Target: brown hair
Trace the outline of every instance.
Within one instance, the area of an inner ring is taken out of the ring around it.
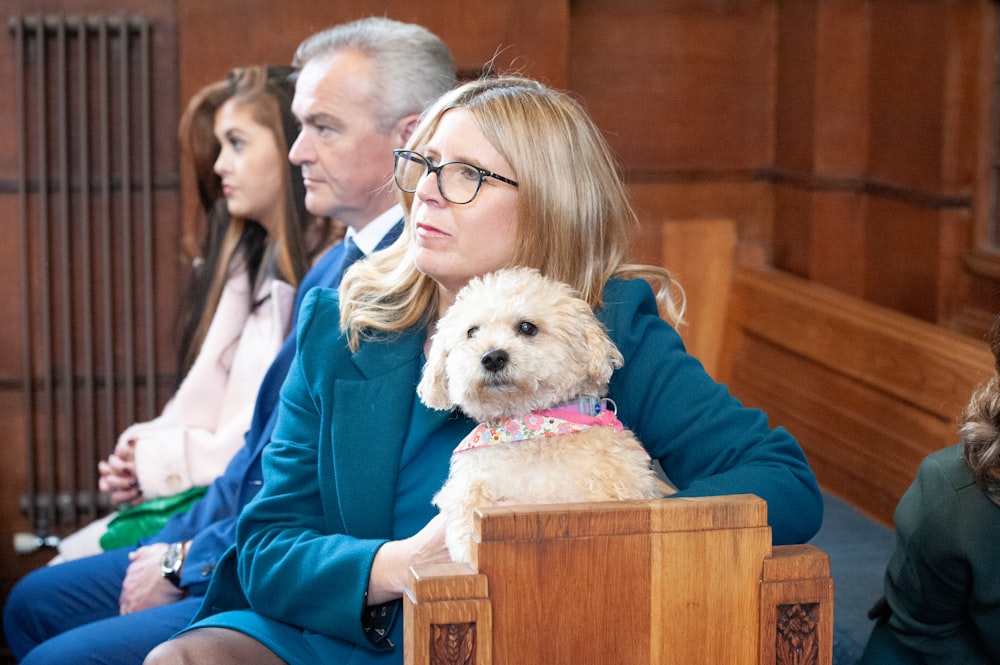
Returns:
[[[260,305],[257,296],[260,285],[268,279],[277,278],[296,286],[309,268],[312,257],[331,241],[332,225],[329,220],[319,220],[304,208],[305,193],[300,168],[290,163],[283,170],[285,207],[274,233],[270,234],[254,220],[229,216],[222,194],[221,181],[213,167],[221,149],[213,131],[216,112],[229,101],[249,109],[255,121],[271,130],[280,154],[286,154],[297,134],[297,124],[291,112],[295,70],[290,67],[251,66],[232,70],[227,79],[206,86],[191,99],[180,122],[179,135],[182,149],[195,175],[199,200],[206,219],[206,231],[199,259],[193,267],[185,290],[178,322],[181,340],[177,376],[182,377],[197,355],[212,320],[226,281],[240,270],[247,270],[250,282],[249,296],[251,311]]]
[[[963,415],[963,422],[960,428],[960,439],[964,447],[964,457],[973,474],[976,483],[993,503],[1000,506],[1000,314],[994,322],[988,339],[995,359],[995,374],[987,383],[974,391]]]

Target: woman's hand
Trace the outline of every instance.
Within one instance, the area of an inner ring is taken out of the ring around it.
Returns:
[[[401,597],[406,586],[410,567],[417,564],[432,563],[447,563],[451,562],[444,540],[444,518],[439,514],[422,529],[411,537],[403,540],[386,542],[377,552],[373,562],[369,583],[367,601],[369,605],[378,605]]]
[[[134,450],[135,440],[131,439],[124,445],[119,445],[114,452],[106,461],[99,462],[98,467],[100,475],[98,485],[100,491],[108,495],[112,505],[118,506],[122,504],[135,505],[142,502],[142,492],[138,482],[136,471]]]

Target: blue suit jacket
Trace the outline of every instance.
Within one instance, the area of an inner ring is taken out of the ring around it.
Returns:
[[[232,459],[223,474],[212,483],[205,495],[186,512],[176,515],[155,535],[145,539],[140,543],[193,541],[183,567],[182,586],[192,595],[202,595],[219,558],[235,541],[236,520],[241,510],[256,494],[262,485],[261,454],[270,439],[276,422],[278,397],[296,350],[295,320],[305,294],[313,288],[336,288],[349,264],[345,262],[345,243],[339,243],[325,254],[304,277],[297,294],[292,330],[263,379],[256,401],[251,425],[245,437],[245,444]],[[380,241],[378,249],[385,248],[399,237],[403,225],[401,220]]]
[[[314,290],[305,300],[300,313],[297,355],[281,393],[278,424],[263,459],[265,487],[240,516],[236,545],[218,566],[196,624],[229,627],[261,640],[288,662],[401,662],[401,621],[396,621],[380,640],[361,618],[372,560],[382,543],[414,534],[435,515],[431,498],[446,477],[451,450],[475,424],[459,413],[431,411],[416,399],[425,330],[415,329],[364,344],[351,354],[339,330],[339,303],[336,291]],[[804,542],[818,530],[823,507],[816,481],[799,446],[785,430],[769,428],[765,413],[743,407],[688,354],[675,330],[659,317],[652,291],[644,281],[611,280],[604,291],[605,307],[597,313],[626,360],[623,368],[614,373],[609,389],[622,421],[663,465],[683,496],[754,493],[769,501],[768,516],[776,543]]]

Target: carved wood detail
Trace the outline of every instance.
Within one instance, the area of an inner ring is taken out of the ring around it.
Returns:
[[[796,604],[779,605],[776,629],[776,665],[814,665],[819,662],[818,625],[817,617],[819,609],[819,603],[805,604]]]
[[[475,623],[453,623],[449,624],[431,624],[430,629],[430,664],[435,665],[470,665],[475,662],[476,646],[476,638]]]

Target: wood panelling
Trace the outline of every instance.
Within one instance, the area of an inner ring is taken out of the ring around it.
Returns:
[[[22,308],[20,287],[20,249],[18,241],[18,195],[14,192],[7,193],[0,191],[0,229],[5,230],[5,237],[11,240],[0,243],[0,284],[4,285],[0,290],[0,334],[0,345],[8,351],[0,354],[0,384],[5,383],[9,384],[19,378],[22,371],[22,359],[23,337],[20,322],[20,315]]]
[[[710,375],[717,376],[718,365],[724,326],[728,311],[728,301],[733,274],[736,237],[736,227],[731,219],[700,220],[696,219],[668,220],[658,225],[659,232],[655,241],[651,236],[646,252],[659,246],[659,258],[650,261],[669,267],[672,279],[683,289],[685,300],[684,322],[678,329],[688,352],[700,360]]]
[[[975,189],[977,144],[981,119],[985,110],[987,118],[994,104],[989,85],[983,85],[981,66],[984,45],[993,43],[994,22],[989,12],[981,11],[974,2],[948,3],[945,27],[948,49],[945,55],[942,93],[942,131],[941,184],[942,190],[953,196],[962,197],[970,196]]]
[[[808,248],[809,256],[808,261],[810,278],[852,295],[864,297],[864,261],[865,253],[864,230],[864,217],[866,198],[857,192],[848,191],[820,191],[811,193],[809,216],[813,220]]]
[[[24,411],[24,402],[20,391],[0,390],[0,438],[4,459],[5,480],[0,485],[0,606],[6,598],[10,590],[19,578],[43,564],[53,556],[51,550],[40,550],[31,555],[16,555],[13,548],[13,534],[19,532],[30,532],[32,526],[24,516],[19,505],[25,486],[23,471],[26,457]],[[0,662],[4,662],[2,658],[4,642],[0,634]]]
[[[791,273],[804,277],[810,274],[810,259],[812,242],[811,213],[811,193],[807,187],[779,186],[774,188],[775,208],[773,246],[774,264]]]
[[[815,135],[812,142],[815,147],[811,168],[821,177],[860,177],[864,171],[868,153],[869,131],[868,123],[870,96],[870,3],[851,0],[816,3],[781,3],[783,20],[786,11],[800,4],[816,4],[814,33],[816,42],[814,70],[815,74],[813,107]],[[787,33],[810,32],[810,26],[783,23],[779,31],[783,45]],[[779,51],[779,71],[790,65],[799,56],[793,51],[781,47]],[[779,136],[788,131],[786,124],[779,122],[776,132]],[[779,100],[779,113],[785,105]],[[777,165],[783,166],[780,157]]]
[[[987,2],[848,2],[780,3],[775,168],[774,265],[789,271],[923,319],[966,330],[971,320],[986,321],[1000,305],[996,296],[973,302],[962,257],[974,247],[972,220],[987,203],[984,190],[973,198],[985,171],[979,143],[992,99],[984,69],[994,70],[989,59],[995,7]]]
[[[776,3],[754,1],[657,3],[638,0],[577,0],[572,7],[570,43],[570,87],[581,95],[633,179],[655,179],[657,175],[681,172],[707,172],[709,180],[731,170],[750,170],[770,165],[774,141],[773,129],[775,21]]]
[[[642,226],[644,234],[656,234],[659,223],[668,219],[723,218],[734,220],[738,233],[735,261],[741,265],[763,265],[769,263],[772,240],[770,222],[774,215],[772,188],[765,182],[743,178],[734,178],[729,180],[709,181],[689,181],[650,183],[633,183],[628,188]],[[649,252],[649,245],[636,244],[639,250],[638,259],[656,262],[660,257],[654,253],[659,246],[657,239]]]
[[[939,211],[933,208],[913,206],[901,201],[874,198],[869,201],[865,229],[865,256],[870,257],[865,263],[865,298],[873,302],[904,312],[928,321],[937,320],[937,281],[940,275],[937,259],[939,248]]]
[[[384,15],[397,20],[419,23],[440,36],[452,49],[459,69],[465,72],[478,72],[492,59],[500,70],[515,69],[563,88],[567,81],[569,1],[530,2],[523,0],[490,3],[414,2],[407,0],[350,0],[333,3],[322,0],[308,0],[292,3],[277,3],[270,0],[176,0],[180,41],[179,70],[182,99],[187,99],[201,86],[225,75],[229,68],[249,63],[289,64],[297,46],[308,35],[336,24],[370,15]],[[267,31],[267,39],[254,38],[254,29]]]
[[[778,168],[804,173],[813,172],[816,153],[817,96],[825,91],[813,84],[817,75],[818,57],[817,22],[816,15],[818,8],[815,3],[800,2],[796,3],[781,3],[778,8],[778,19],[776,53],[779,65],[776,73],[775,134],[774,165]]]
[[[871,108],[871,138],[868,171],[872,180],[924,192],[940,192],[945,89],[948,49],[948,3],[900,0],[881,0],[871,4],[872,20],[870,62]]]

